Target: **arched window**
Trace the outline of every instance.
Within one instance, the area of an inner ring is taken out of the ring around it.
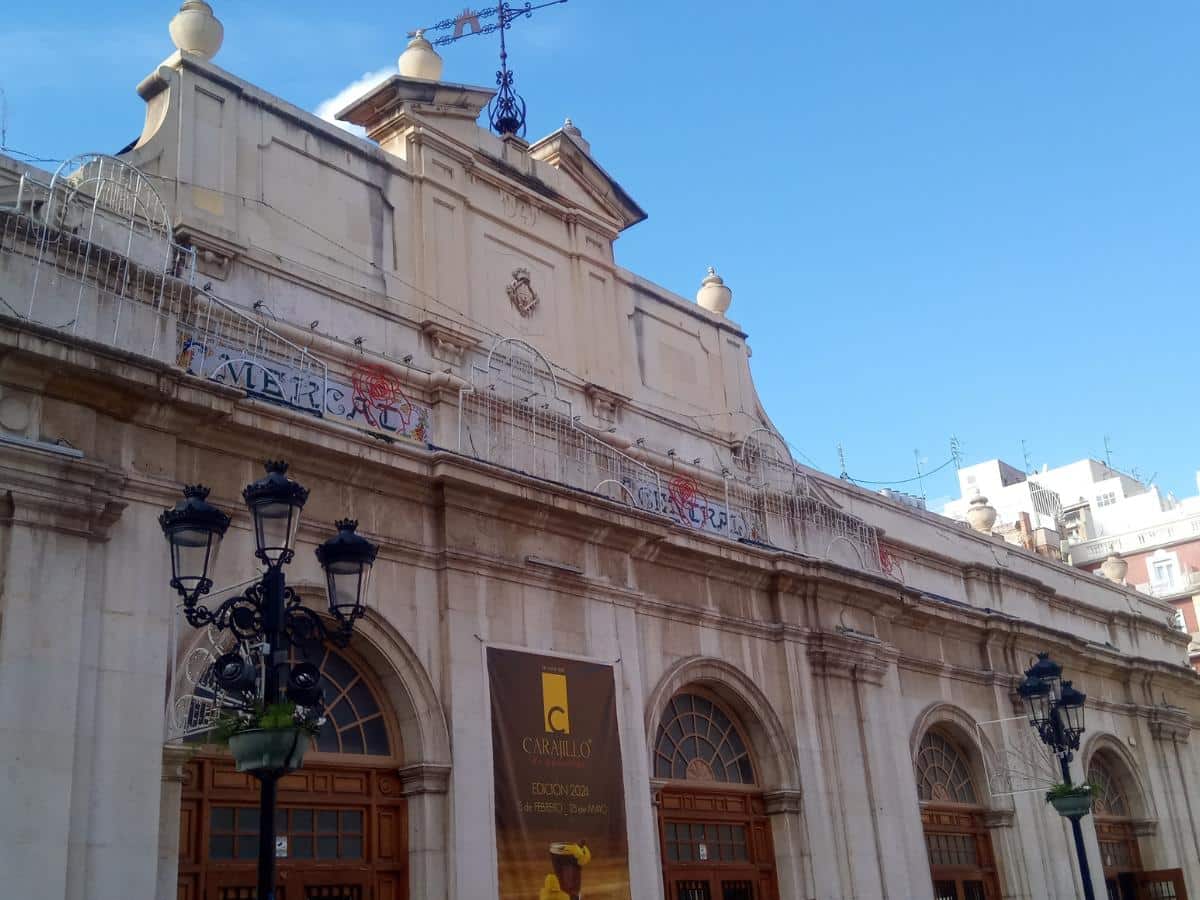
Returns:
[[[1102,749],[1094,753],[1088,764],[1087,781],[1093,785],[1093,805],[1094,823],[1105,880],[1110,896],[1133,896],[1130,890],[1132,883],[1142,870],[1140,850],[1132,816],[1128,785],[1124,764],[1110,751]],[[1154,893],[1146,896],[1172,896]]]
[[[1087,779],[1093,786],[1093,810],[1096,815],[1108,816],[1116,818],[1127,818],[1131,816],[1129,800],[1121,778],[1109,760],[1098,753],[1092,759],[1088,768]]]
[[[387,725],[380,705],[371,686],[345,656],[327,646],[315,651],[309,659],[321,669],[327,722],[321,729],[316,749],[323,752],[380,756],[390,756],[392,751]]]
[[[922,738],[915,763],[919,800],[928,803],[954,803],[978,805],[978,799],[965,755],[946,737],[935,731],[930,731]]]
[[[914,766],[921,809],[921,818],[935,897],[939,900],[982,900],[1000,895],[998,875],[993,850],[980,799],[973,780],[967,753],[947,732],[935,729],[926,732],[918,745]]]
[[[303,660],[311,662],[320,669],[326,720],[317,739],[316,750],[323,752],[388,757],[394,754],[386,720],[379,701],[372,686],[345,655],[327,646],[317,646],[304,655],[293,646],[291,656],[293,662]],[[188,740],[203,743],[208,739],[208,731],[215,716],[213,707],[221,704],[221,695],[210,666],[203,674],[189,696],[183,699],[189,706],[188,721],[204,723],[207,727],[195,728]]]
[[[672,699],[664,712],[655,741],[655,775],[660,778],[751,785],[757,782],[746,744],[737,727],[723,710],[709,698],[696,693],[680,693]]]

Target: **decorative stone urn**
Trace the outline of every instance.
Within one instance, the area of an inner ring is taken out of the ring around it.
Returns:
[[[239,772],[289,772],[300,768],[311,738],[299,728],[249,729],[230,736],[229,746]]]
[[[1124,559],[1114,554],[1107,557],[1101,567],[1101,572],[1105,578],[1115,583],[1123,584],[1128,570],[1128,564]]]
[[[696,297],[697,304],[711,312],[722,315],[727,311],[731,304],[732,292],[725,284],[723,280],[716,272],[714,268],[710,266],[699,290]]]
[[[169,24],[169,32],[176,47],[181,51],[193,54],[207,60],[215,56],[223,42],[223,25],[214,15],[211,6],[203,0],[185,0],[179,11]]]
[[[443,69],[443,60],[424,36],[423,31],[417,30],[398,60],[399,74],[404,77],[431,81],[440,81]]]
[[[990,534],[997,518],[997,510],[988,504],[987,496],[979,495],[971,499],[967,513],[967,519],[972,529],[983,534]]]

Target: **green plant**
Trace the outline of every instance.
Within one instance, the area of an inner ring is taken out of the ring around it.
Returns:
[[[242,732],[259,729],[282,729],[297,728],[311,737],[317,737],[325,718],[317,716],[313,710],[299,707],[289,699],[265,707],[256,701],[250,708],[222,713],[211,732],[214,742],[226,746],[231,737]]]
[[[1094,788],[1093,784],[1089,782],[1085,782],[1080,784],[1075,784],[1069,785],[1065,783],[1060,783],[1055,785],[1047,791],[1046,796],[1047,802],[1068,797],[1084,796],[1088,796],[1093,792]]]

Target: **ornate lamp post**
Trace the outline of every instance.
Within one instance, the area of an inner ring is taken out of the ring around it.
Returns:
[[[199,602],[213,588],[210,573],[231,517],[206,501],[210,490],[200,485],[185,487],[183,500],[161,514],[159,521],[170,547],[172,567],[171,585],[182,596],[184,616],[194,628],[211,627],[232,632],[239,647],[214,661],[214,679],[227,691],[251,693],[258,687],[258,672],[250,658],[250,648],[259,648],[263,662],[261,701],[266,708],[281,701],[284,695],[299,707],[314,709],[322,704],[319,669],[309,662],[289,664],[289,647],[294,643],[302,646],[328,640],[342,647],[348,643],[356,620],[362,616],[370,572],[379,547],[355,533],[356,521],[338,520],[336,535],[317,548],[316,555],[326,575],[329,612],[337,625],[330,628],[316,612],[303,606],[298,595],[286,586],[283,569],[292,560],[301,512],[309,491],[286,475],[287,463],[267,461],[265,477],[247,486],[242,493],[253,520],[257,558],[266,566],[261,580],[241,594],[228,599],[212,610]],[[276,782],[293,767],[294,757],[288,753],[278,767],[250,769],[261,785],[257,897],[261,900],[274,900],[275,820]]]
[[[1064,785],[1071,787],[1070,763],[1080,744],[1080,738],[1084,730],[1084,708],[1087,695],[1073,688],[1071,682],[1061,680],[1062,668],[1045,653],[1039,653],[1037,661],[1027,671],[1018,691],[1023,700],[1029,720],[1041,739],[1055,754],[1059,761]],[[1092,881],[1084,844],[1080,820],[1090,809],[1090,803],[1064,814],[1071,823],[1086,900],[1094,900]]]

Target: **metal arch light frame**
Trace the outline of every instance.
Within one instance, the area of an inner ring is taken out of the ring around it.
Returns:
[[[173,221],[166,204],[148,176],[135,166],[114,156],[100,153],[88,153],[78,155],[62,162],[52,175],[49,183],[50,193],[45,214],[46,224],[50,224],[54,205],[55,189],[61,183],[64,187],[64,195],[66,199],[78,194],[87,192],[81,190],[87,184],[124,184],[116,179],[104,177],[104,166],[108,165],[120,171],[135,173],[137,190],[131,192],[135,201],[134,206],[146,211],[146,204],[142,199],[141,189],[147,190],[161,217],[161,221],[157,221],[148,214],[139,217],[152,229],[161,229],[168,238],[173,234]],[[132,225],[138,218],[137,209],[123,211],[110,205],[101,204],[102,194],[98,192],[94,196],[97,207],[113,213],[127,215]],[[93,166],[97,166],[97,174],[80,176]]]
[[[563,395],[562,386],[548,357],[525,340],[515,337],[497,337],[488,351],[479,350],[481,361],[470,366],[470,385],[459,390],[458,429],[458,452],[605,497],[644,511],[659,512],[656,503],[663,490],[660,475],[655,469],[629,456],[577,422],[571,398]],[[482,421],[468,421],[468,408],[477,405],[485,410]],[[517,458],[523,427],[527,430],[523,449],[529,458]],[[616,489],[616,496],[605,491],[609,486]],[[479,424],[486,427],[477,435]],[[483,446],[475,444],[478,435]],[[544,471],[538,472],[539,460]],[[553,466],[546,464],[553,456]]]
[[[121,269],[123,282],[115,295],[121,300],[125,299],[135,238],[140,233],[154,244],[154,275],[165,285],[175,260],[174,226],[168,207],[145,173],[136,167],[112,155],[93,153],[77,155],[61,163],[51,177],[37,245],[37,260],[26,317],[32,319],[38,295],[41,272],[54,233],[61,242],[67,225],[67,215],[78,197],[90,198],[90,204],[84,201],[82,207],[90,206],[90,212],[85,214],[87,233],[81,240],[83,265],[86,271],[96,240],[97,220],[110,215],[124,241],[124,248],[99,246],[109,251],[121,253],[124,264]],[[85,280],[81,278],[73,323],[77,328],[85,290]],[[120,330],[122,304],[117,306],[113,335],[114,343]],[[127,205],[114,204],[110,199],[118,192],[129,199]],[[85,188],[95,184],[96,190],[90,194]]]

